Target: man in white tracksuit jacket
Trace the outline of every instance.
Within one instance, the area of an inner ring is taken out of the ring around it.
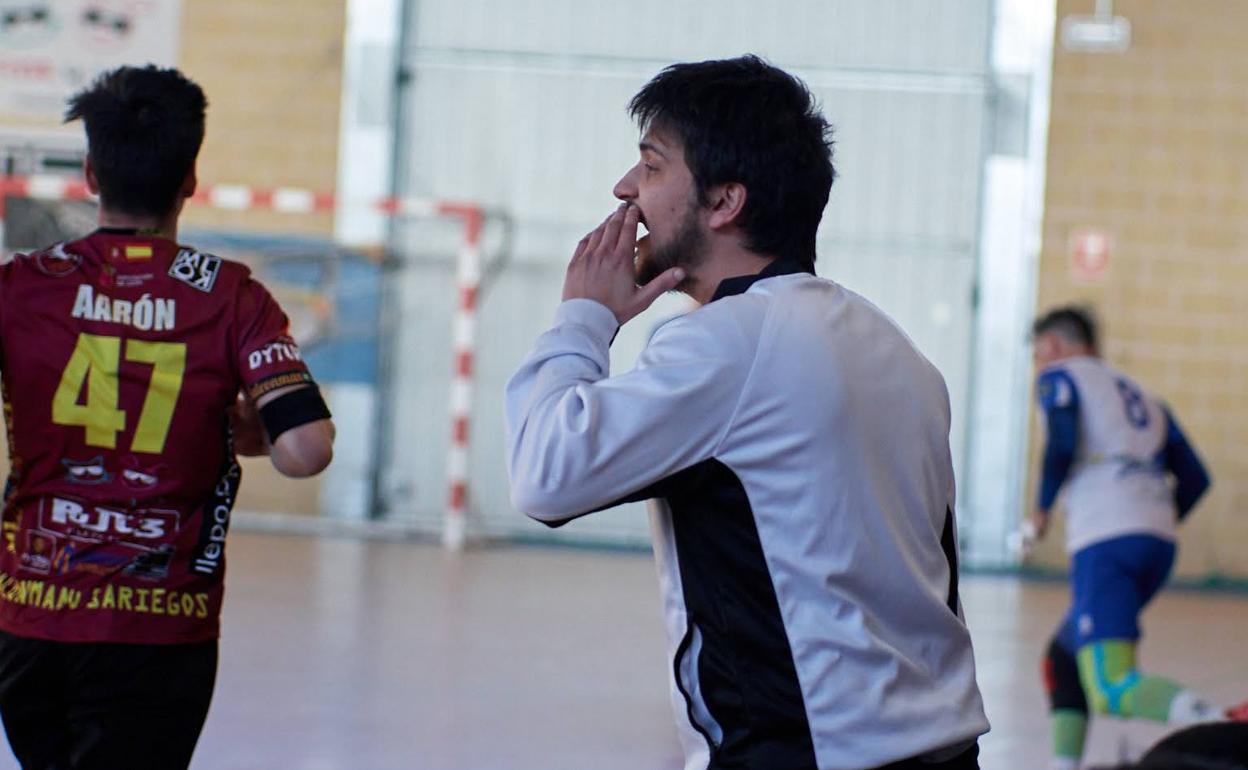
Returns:
[[[977,738],[988,729],[976,680],[971,644],[958,599],[949,401],[943,378],[885,314],[861,297],[813,273],[815,233],[834,177],[828,127],[802,82],[754,57],[670,66],[643,88],[629,106],[643,132],[639,161],[615,186],[623,205],[576,247],[554,326],[541,337],[506,389],[513,503],[530,516],[554,526],[625,500],[654,499],[652,523],[672,656],[672,693],[688,768],[964,770],[977,767]],[[690,295],[701,307],[658,328],[632,372],[610,377],[608,350],[619,327],[672,288]],[[650,233],[638,241],[639,221]]]

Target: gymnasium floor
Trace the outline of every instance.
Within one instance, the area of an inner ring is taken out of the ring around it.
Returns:
[[[653,565],[645,554],[529,547],[489,548],[450,556],[432,545],[284,535],[232,534],[220,678],[193,770],[674,770],[680,763],[665,687],[666,663]],[[980,678],[993,730],[982,742],[983,768],[1043,769],[1048,737],[1036,661],[1066,602],[1063,586],[992,577],[965,578],[964,605],[974,633]],[[1172,592],[1163,595],[1146,617],[1145,666],[1180,678],[1224,702],[1248,699],[1248,596]],[[1102,724],[1093,729],[1092,756],[1099,761],[1140,752],[1164,730],[1148,725]],[[0,770],[17,767],[6,746],[0,746]]]

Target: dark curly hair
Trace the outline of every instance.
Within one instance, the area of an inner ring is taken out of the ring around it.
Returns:
[[[706,205],[708,190],[714,185],[732,182],[743,184],[748,194],[738,223],[748,237],[747,247],[757,253],[791,258],[813,271],[816,233],[836,174],[832,162],[832,130],[804,82],[752,54],[737,58],[670,65],[646,84],[631,100],[628,111],[644,132],[653,127],[673,134],[682,141],[685,162],[694,177],[699,203]]]

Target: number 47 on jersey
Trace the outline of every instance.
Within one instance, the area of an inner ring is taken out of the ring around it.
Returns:
[[[152,365],[152,373],[131,444],[131,451],[157,454],[163,451],[169,427],[182,385],[186,360],[186,344],[177,342],[157,342],[81,333],[52,400],[52,422],[59,425],[84,427],[86,445],[110,449],[116,449],[117,434],[127,428],[127,413],[119,407],[119,366],[124,351],[124,360]],[[85,403],[78,402],[85,382],[87,391]]]

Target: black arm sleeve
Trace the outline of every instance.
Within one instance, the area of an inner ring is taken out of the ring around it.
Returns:
[[[321,395],[318,387],[315,384],[293,390],[274,399],[259,408],[260,417],[269,438],[270,444],[274,443],[281,434],[291,429],[316,421],[330,418],[331,414]]]

